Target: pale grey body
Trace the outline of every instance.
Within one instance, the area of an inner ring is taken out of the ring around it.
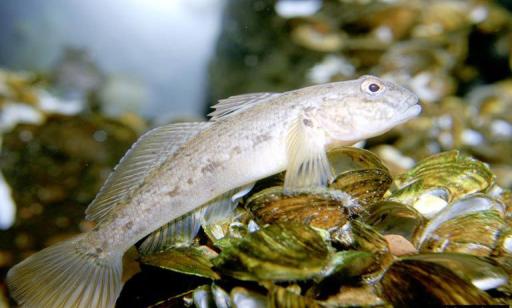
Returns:
[[[287,169],[285,187],[290,190],[306,186],[322,185],[329,177],[329,171],[325,164],[325,149],[332,143],[352,144],[360,140],[385,132],[394,126],[418,114],[420,110],[415,95],[403,88],[370,76],[356,80],[310,87],[273,96],[225,115],[220,116],[178,148],[175,152],[149,171],[141,182],[120,201],[116,202],[94,230],[72,241],[67,247],[86,255],[90,262],[107,266],[122,255],[126,250],[139,240],[167,223],[195,210],[221,194]],[[23,280],[23,270],[22,266],[28,259],[20,265],[18,277],[10,274],[10,287],[15,293],[15,298],[30,305],[34,300]],[[112,305],[120,288],[114,280],[112,294],[105,300],[86,294],[95,303],[106,306]],[[59,305],[86,306],[83,302],[75,300],[76,295],[73,300],[59,299]],[[369,84],[377,85],[382,93],[373,93]],[[47,300],[47,304],[55,305],[56,301]],[[118,275],[118,268],[113,275]],[[16,293],[21,288],[24,292]]]
[[[96,231],[91,233],[85,240],[90,242],[92,246],[104,248],[105,252],[126,250],[143,237],[165,224],[193,210],[219,195],[225,192],[283,170],[286,166],[286,146],[282,139],[289,122],[285,108],[279,106],[270,112],[264,108],[256,115],[246,112],[238,117],[214,124],[211,128],[201,133],[189,142],[161,167],[151,173],[144,184],[135,193],[131,201],[117,208],[115,216],[100,224]],[[269,125],[268,117],[273,117],[277,121]]]

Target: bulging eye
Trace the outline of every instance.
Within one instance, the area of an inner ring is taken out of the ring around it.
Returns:
[[[361,85],[361,90],[366,93],[373,96],[381,93],[384,91],[385,87],[379,80],[373,78],[369,78],[369,79],[364,80],[362,84]]]
[[[375,92],[379,91],[380,87],[378,84],[374,83],[373,83],[371,84],[370,84],[368,88],[371,92]]]

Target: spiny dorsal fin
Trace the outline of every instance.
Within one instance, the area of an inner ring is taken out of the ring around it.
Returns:
[[[254,183],[229,191],[212,200],[202,207],[182,216],[175,220],[161,227],[149,235],[138,248],[141,255],[147,255],[166,250],[173,247],[190,246],[202,225],[212,224],[232,215],[240,199],[248,193],[253,188]]]
[[[260,92],[262,93],[254,93],[232,96],[226,99],[219,100],[218,104],[211,106],[215,110],[208,115],[211,117],[210,121],[218,121],[223,119],[229,116],[251,107],[262,102],[267,101],[271,99],[281,95],[280,93]]]
[[[114,205],[128,197],[129,193],[141,184],[150,171],[164,162],[168,157],[173,155],[180,147],[194,136],[211,125],[211,123],[205,122],[198,122],[196,123],[184,123],[172,124],[156,128],[143,135],[139,139],[128,151],[111,173],[95,198],[86,210],[86,219],[98,222],[102,221],[108,214]]]

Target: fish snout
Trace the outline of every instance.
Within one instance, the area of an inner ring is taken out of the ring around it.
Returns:
[[[399,117],[401,121],[407,120],[417,116],[421,113],[422,109],[421,105],[419,103],[419,99],[417,95],[411,91],[407,89],[403,88],[405,94],[405,98],[402,99],[399,105]]]
[[[408,94],[405,100],[405,102],[409,107],[412,106],[419,104],[419,97],[414,93],[408,90],[407,89]]]

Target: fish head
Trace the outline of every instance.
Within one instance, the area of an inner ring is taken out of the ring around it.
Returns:
[[[340,142],[349,144],[381,134],[402,123],[418,115],[421,111],[421,107],[418,102],[418,97],[411,91],[390,81],[383,80],[374,76],[366,75],[358,79],[346,82],[338,82],[339,90],[334,84],[330,98],[326,102],[321,122],[326,133],[333,142]]]

